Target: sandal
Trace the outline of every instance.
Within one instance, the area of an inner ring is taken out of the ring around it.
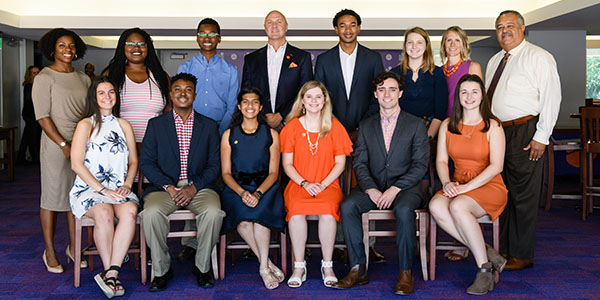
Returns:
[[[273,275],[277,280],[280,284],[285,279],[285,275],[282,271],[281,269],[280,269],[274,264],[269,260],[268,263],[268,267],[273,274]]]
[[[298,268],[303,269],[303,272],[301,277],[295,277],[293,276],[288,279],[287,283],[289,287],[293,288],[297,288],[301,286],[304,281],[306,281],[306,275],[307,271],[306,266],[306,262],[304,261],[300,262],[295,260],[294,265],[294,269]]]
[[[331,287],[337,283],[338,281],[337,277],[333,276],[326,276],[324,270],[324,268],[333,268],[333,261],[325,261],[321,260],[321,271],[323,282],[323,284],[327,287]]]
[[[115,293],[114,289],[110,286],[114,286],[114,284],[112,281],[108,282],[106,282],[110,279],[105,279],[104,276],[105,278],[106,271],[104,271],[94,276],[94,279],[103,292],[106,296],[107,298],[111,298],[114,297]],[[115,277],[110,277],[113,278]]]
[[[123,296],[125,292],[125,291],[122,284],[118,278],[118,274],[117,277],[110,277],[115,279],[110,282],[114,282],[114,288],[113,286],[114,292],[114,296]],[[119,273],[121,268],[122,267],[115,265],[111,266],[110,267],[106,272],[111,271],[115,271]],[[107,281],[111,278],[107,278],[106,281]]]
[[[266,288],[271,290],[277,288],[279,285],[279,283],[272,272],[270,268],[267,267],[267,268],[259,270],[259,273],[262,278],[264,284]]]
[[[459,261],[464,259],[468,257],[469,253],[469,251],[468,249],[464,249],[464,250],[451,250],[447,251],[444,255],[449,261]],[[462,255],[461,252],[461,251],[462,251]]]

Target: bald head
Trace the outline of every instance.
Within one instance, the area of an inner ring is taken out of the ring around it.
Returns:
[[[288,25],[287,20],[283,14],[276,10],[272,10],[274,11],[269,12],[265,18],[264,25],[265,31],[270,43],[274,42],[281,43],[285,42],[286,33],[288,29]]]

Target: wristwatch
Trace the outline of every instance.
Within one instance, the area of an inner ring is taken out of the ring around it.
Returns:
[[[64,148],[67,144],[67,143],[64,139],[59,145],[61,149]]]

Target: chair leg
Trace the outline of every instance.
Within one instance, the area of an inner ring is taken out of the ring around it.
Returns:
[[[75,218],[75,248],[73,253],[74,255],[74,287],[80,287],[80,275],[81,271],[80,267],[81,257],[81,250],[82,226],[81,219]]]
[[[140,249],[140,261],[141,279],[141,283],[145,285],[147,282],[147,248],[144,231],[143,229],[143,225],[141,217],[138,216],[139,227]]]
[[[223,234],[220,236],[219,249],[219,278],[224,281],[225,275],[225,266],[226,246],[226,236],[227,235]]]
[[[282,270],[285,276],[286,274],[287,276],[287,236],[285,232],[285,228],[280,234],[280,240],[281,260]]]
[[[589,156],[592,156],[587,154],[584,155],[584,159],[580,167],[582,167],[584,176],[582,191],[582,220],[586,221],[587,213],[587,199],[588,195],[587,192],[587,188],[589,184],[589,177],[588,162]]]
[[[88,236],[88,246],[90,246],[94,244],[93,235],[93,228],[92,226],[88,226],[87,228]],[[93,270],[94,266],[94,255],[88,255],[88,270],[91,271]]]
[[[423,277],[424,281],[428,281],[427,262],[426,243],[427,245],[427,226],[429,214],[425,212],[421,212],[419,218],[419,243],[420,257]]]
[[[437,233],[437,225],[434,218],[430,217],[429,243],[430,253],[429,251],[430,256],[429,263],[429,276],[430,280],[435,280],[436,263],[436,259]]]
[[[363,239],[364,248],[366,259],[366,268],[368,271],[369,261],[369,213],[367,212],[362,214],[362,219]]]
[[[545,212],[550,210],[553,192],[554,186],[554,158],[553,143],[551,138],[550,143],[547,148],[547,166],[546,170],[547,176],[547,188],[546,193]]]

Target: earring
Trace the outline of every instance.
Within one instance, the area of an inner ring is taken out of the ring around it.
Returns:
[[[78,58],[77,54],[74,55],[74,60],[77,60]]]
[[[302,109],[302,114],[305,114],[306,112],[305,106],[303,104]]]
[[[50,57],[54,57],[54,52],[53,50],[50,54]]]

